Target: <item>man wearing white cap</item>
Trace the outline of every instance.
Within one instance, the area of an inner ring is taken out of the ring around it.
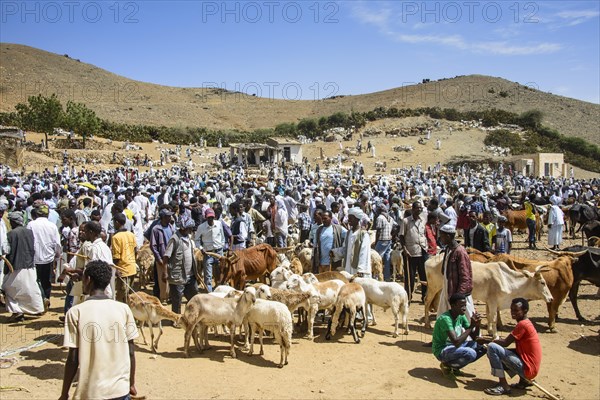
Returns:
[[[458,293],[464,295],[466,299],[466,314],[469,320],[475,311],[471,294],[473,289],[472,283],[473,279],[470,259],[464,247],[455,240],[456,229],[451,224],[445,224],[440,229],[440,238],[441,244],[445,246],[442,268],[442,273],[444,281],[437,311],[438,316],[450,309],[450,305],[449,300],[453,295]]]
[[[359,277],[371,277],[371,256],[370,258],[371,244],[369,232],[360,228],[360,222],[365,214],[357,207],[349,208],[348,215],[348,222],[351,229],[347,232],[343,247],[337,248],[333,248],[329,254],[336,260],[343,258],[343,266],[344,270],[353,275],[357,273]]]

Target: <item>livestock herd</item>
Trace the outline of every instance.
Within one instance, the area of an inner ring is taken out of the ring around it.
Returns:
[[[373,305],[392,310],[395,322],[393,336],[398,336],[398,324],[402,325],[404,334],[408,334],[408,315],[410,300],[403,286],[396,282],[383,282],[376,279],[353,276],[344,271],[331,271],[318,274],[311,273],[312,249],[301,245],[277,250],[264,243],[253,247],[218,257],[220,270],[217,280],[219,284],[212,293],[198,294],[188,302],[183,315],[175,314],[165,308],[158,299],[141,292],[132,293],[128,298],[136,320],[151,326],[151,350],[157,351],[159,338],[162,333],[161,319],[172,320],[185,331],[185,354],[189,356],[189,343],[192,338],[197,349],[201,351],[209,348],[209,327],[216,333],[221,329],[230,335],[230,354],[235,358],[235,335],[238,328],[245,333],[245,349],[253,355],[254,336],[258,333],[263,355],[263,331],[269,331],[280,346],[281,356],[279,368],[287,364],[293,333],[305,325],[307,340],[314,340],[314,328],[319,312],[331,316],[326,326],[325,339],[331,340],[345,320],[355,342],[361,342],[355,326],[357,320],[362,320],[360,333],[364,336],[369,324],[376,325]],[[505,254],[484,253],[468,248],[473,274],[473,300],[485,303],[489,335],[496,336],[501,325],[500,310],[509,308],[512,298],[519,297],[544,301],[548,308],[548,326],[550,331],[555,330],[560,305],[569,297],[578,319],[584,320],[577,306],[577,296],[580,283],[585,280],[600,287],[600,248],[575,246],[561,251],[550,251],[557,257],[552,261],[530,260]],[[443,282],[441,270],[443,255],[438,254],[425,262],[428,290],[424,303],[424,325],[431,329],[430,313],[436,311]],[[396,250],[393,255],[394,279],[403,273],[402,253]],[[383,264],[378,253],[372,250],[373,275],[381,279]],[[152,324],[158,324],[159,334],[155,340]],[[294,326],[292,317],[295,313],[298,319]]]

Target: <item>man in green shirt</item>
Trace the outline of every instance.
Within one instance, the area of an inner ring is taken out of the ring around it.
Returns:
[[[475,361],[486,354],[486,350],[474,340],[466,341],[469,336],[473,339],[479,337],[479,329],[481,318],[476,311],[469,322],[465,315],[466,309],[466,299],[464,295],[458,293],[451,296],[449,300],[451,309],[439,316],[434,326],[432,347],[434,356],[441,362],[440,367],[445,376],[452,378],[459,373],[461,368]]]

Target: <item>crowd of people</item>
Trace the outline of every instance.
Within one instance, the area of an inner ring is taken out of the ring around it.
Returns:
[[[70,334],[64,336],[67,347],[78,348],[76,325],[86,307],[97,314],[103,311],[82,301],[88,296],[125,303],[136,275],[136,254],[146,242],[155,258],[153,295],[170,303],[174,313],[180,313],[184,296],[188,301],[199,292],[198,277],[211,292],[219,255],[265,242],[275,247],[287,247],[290,242],[306,243],[313,248],[312,271],[316,273],[331,269],[343,269],[354,275],[372,277],[370,251],[379,252],[383,261],[383,280],[392,280],[391,249],[403,249],[408,262],[403,285],[411,298],[417,291],[423,300],[427,292],[425,260],[443,251],[444,286],[433,337],[433,351],[446,374],[458,374],[461,367],[485,354],[480,340],[472,341],[467,337],[477,338],[480,318],[473,308],[471,263],[464,247],[500,253],[511,253],[512,234],[502,213],[515,202],[521,203],[535,224],[534,205],[544,198],[552,205],[549,210],[549,245],[560,246],[564,221],[560,205],[593,200],[599,193],[599,179],[586,181],[569,178],[532,178],[505,171],[502,165],[492,170],[475,170],[466,165],[454,168],[411,166],[394,175],[369,177],[359,167],[340,172],[313,168],[308,163],[272,165],[267,176],[249,176],[242,166],[195,174],[183,166],[142,171],[132,167],[94,172],[83,169],[24,174],[0,165],[0,236],[2,297],[13,322],[23,321],[26,315],[42,314],[50,306],[53,282],[66,284],[63,321]],[[539,344],[527,316],[528,305],[524,299],[515,299],[511,312],[519,324],[508,338],[488,344],[487,353],[495,375],[500,379],[499,386],[489,389],[488,394],[510,393],[502,368],[506,359],[525,380],[533,377],[539,367]],[[535,226],[530,223],[529,247],[536,247]],[[516,340],[519,363],[515,354],[503,348]],[[204,254],[202,265],[196,265],[195,248]],[[130,321],[129,314],[123,310],[120,321]],[[464,246],[455,239],[461,234]],[[126,333],[132,340],[137,332]],[[374,242],[368,230],[375,231]]]

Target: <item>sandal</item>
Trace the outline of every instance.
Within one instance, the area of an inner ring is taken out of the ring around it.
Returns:
[[[440,363],[440,368],[443,374],[443,376],[452,380],[454,380],[457,378],[456,377],[452,368],[448,366],[447,367],[444,363]]]
[[[498,386],[490,388],[485,389],[484,392],[485,393],[489,395],[494,395],[494,396],[511,394],[511,390],[509,389],[505,389],[502,385],[498,385]]]
[[[519,381],[518,383],[514,384],[511,385],[511,388],[517,389],[524,390],[529,387],[533,386],[533,384],[529,382],[525,381]]]

